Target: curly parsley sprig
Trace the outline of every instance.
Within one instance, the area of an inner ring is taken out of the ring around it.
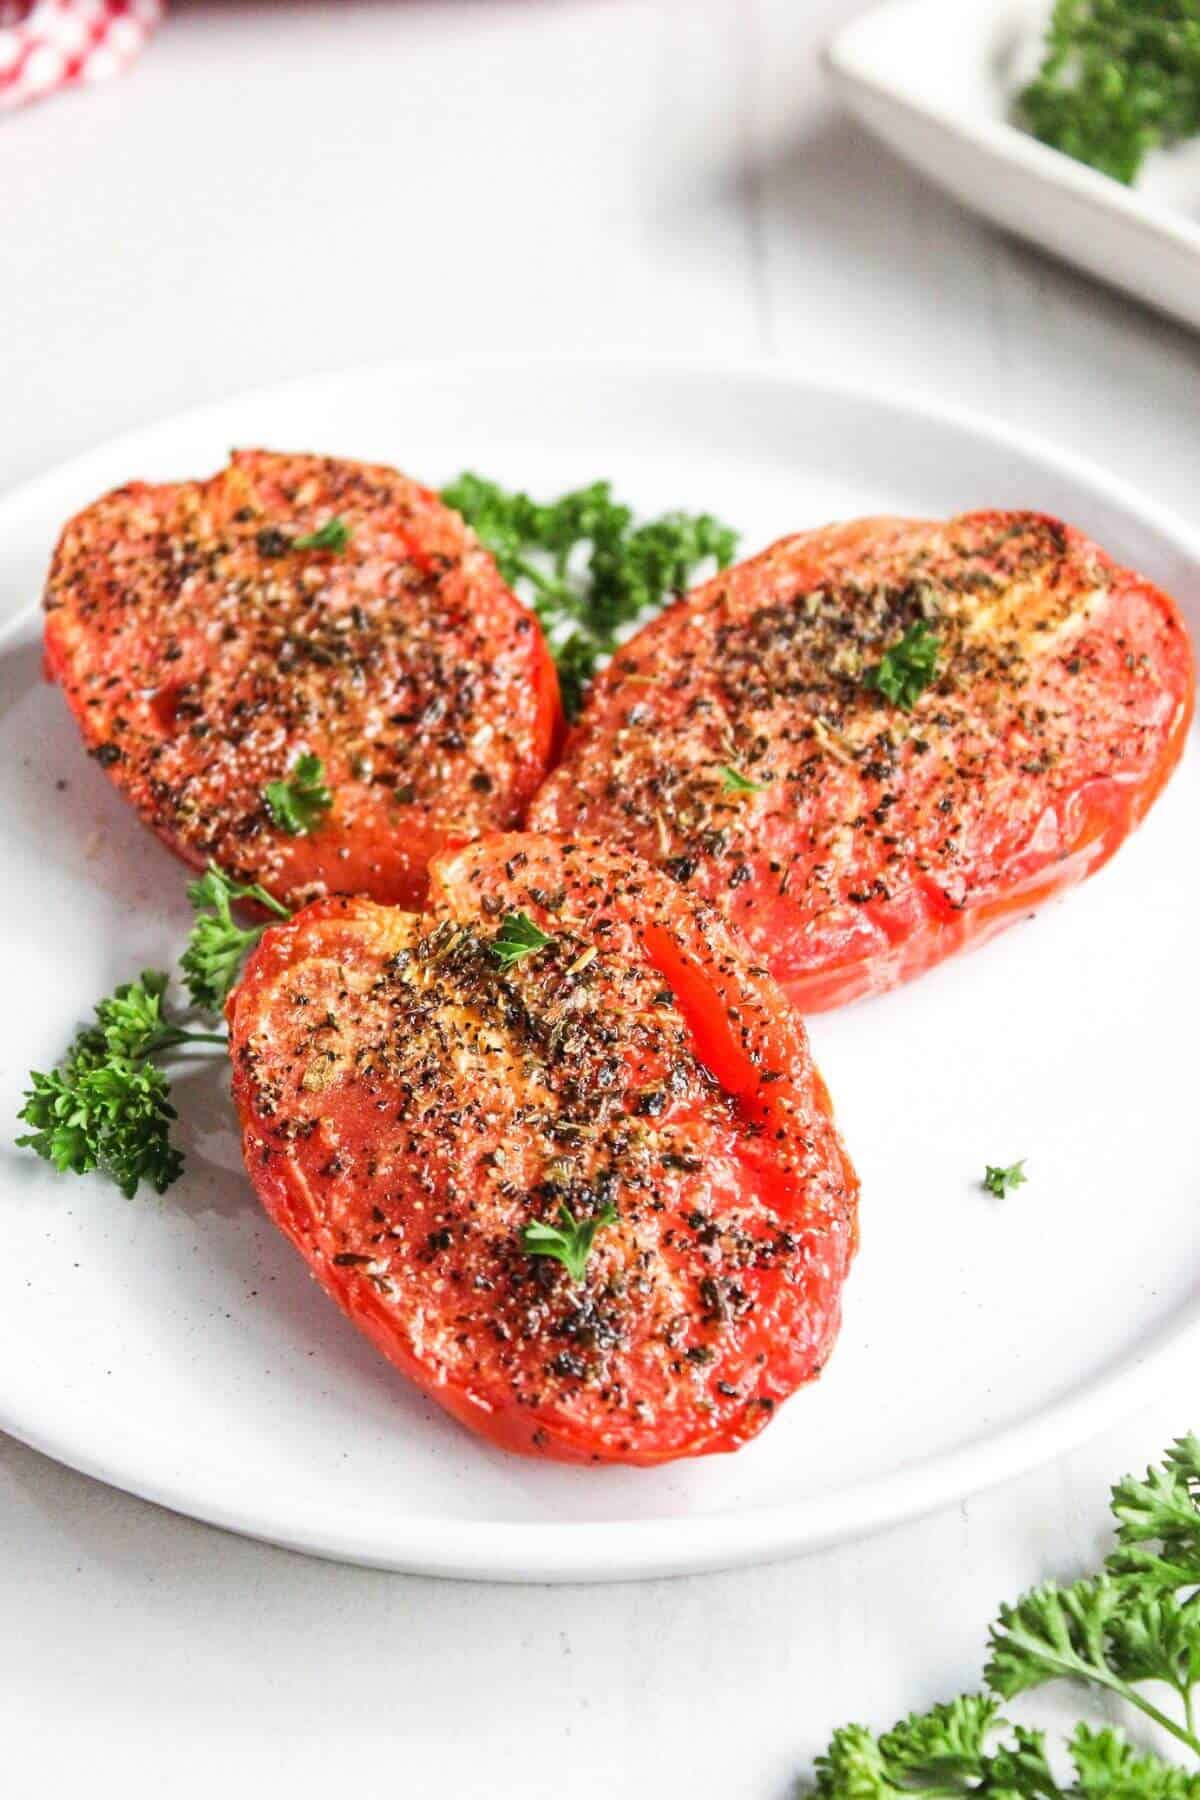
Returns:
[[[1148,152],[1159,146],[1178,143],[1200,132],[1200,0],[1057,0],[1047,31],[1040,70],[1016,99],[1016,116],[1040,141],[1128,185],[1134,181]]]
[[[1150,1467],[1142,1479],[1127,1475],[1112,1489],[1111,1510],[1118,1526],[1118,1546],[1105,1561],[1110,1574],[1143,1592],[1174,1593],[1200,1587],[1200,1440],[1190,1434],[1174,1442],[1160,1465]]]
[[[59,1066],[50,1072],[32,1071],[19,1118],[33,1128],[16,1141],[63,1172],[82,1174],[98,1169],[109,1175],[127,1197],[132,1197],[143,1179],[161,1195],[182,1171],[182,1156],[170,1140],[171,1125],[177,1115],[169,1100],[170,1084],[165,1073],[152,1059],[189,1044],[224,1044],[224,1034],[193,1030],[168,1016],[165,1007],[168,977],[164,971],[146,970],[137,981],[122,985],[95,1006],[96,1024],[80,1029]]]
[[[822,1800],[892,1800],[901,1795],[947,1800],[970,1796],[994,1800],[1200,1800],[1200,1776],[1152,1754],[1138,1754],[1119,1729],[1079,1724],[1066,1746],[1075,1779],[1060,1785],[1046,1754],[1044,1735],[1003,1718],[1000,1706],[1032,1690],[1062,1679],[1126,1702],[1200,1758],[1194,1699],[1200,1682],[1200,1439],[1181,1437],[1142,1479],[1127,1476],[1113,1488],[1110,1503],[1119,1542],[1096,1574],[1065,1586],[1048,1581],[1001,1609],[990,1634],[983,1693],[969,1694],[906,1719],[878,1736],[857,1723],[839,1729],[816,1765],[816,1791]],[[1164,1687],[1177,1698],[1177,1711],[1164,1711],[1157,1698]]]
[[[201,1011],[219,1014],[236,981],[244,958],[260,939],[268,923],[241,928],[232,916],[232,903],[251,899],[279,919],[288,919],[290,911],[258,884],[234,884],[215,863],[209,863],[204,876],[188,885],[187,896],[197,916],[180,963],[193,1005]]]
[[[990,1657],[984,1679],[1004,1699],[1062,1677],[1088,1682],[1118,1694],[1200,1755],[1195,1716],[1195,1688],[1200,1682],[1200,1441],[1191,1435],[1178,1440],[1141,1481],[1127,1476],[1113,1488],[1110,1507],[1117,1524],[1118,1543],[1098,1574],[1065,1587],[1046,1582],[1001,1611],[990,1637]],[[1144,1682],[1163,1682],[1177,1694],[1183,1715],[1182,1724],[1161,1711],[1141,1689]]]
[[[738,534],[711,515],[671,512],[637,526],[631,509],[613,498],[610,482],[598,481],[545,504],[467,471],[443,490],[442,498],[462,515],[494,556],[503,578],[530,604],[545,628],[558,669],[564,707],[573,718],[600,660],[615,648],[620,630],[692,585],[704,565],[727,567],[737,550]]]
[[[978,1695],[964,1695],[923,1715],[912,1715],[878,1737],[857,1724],[839,1729],[817,1764],[816,1793],[824,1800],[898,1800],[899,1796],[928,1796],[930,1800],[1170,1800],[1200,1800],[1200,1776],[1191,1775],[1154,1754],[1136,1752],[1119,1729],[1078,1724],[1066,1747],[1075,1778],[1060,1785],[1047,1754],[1045,1733],[1010,1723],[999,1715],[997,1703]],[[1002,1731],[1008,1734],[1002,1741],[992,1742]]]
[[[177,1114],[170,1098],[170,1078],[161,1064],[188,1046],[227,1047],[226,1032],[200,1029],[167,1011],[168,974],[149,969],[96,1004],[96,1023],[80,1030],[56,1069],[32,1072],[18,1118],[32,1128],[15,1140],[63,1173],[84,1174],[98,1170],[108,1175],[128,1198],[134,1196],[143,1180],[161,1195],[182,1173],[183,1157],[169,1135]],[[232,918],[231,903],[250,898],[283,920],[291,913],[261,888],[232,883],[213,863],[202,878],[188,885],[188,895],[197,916],[180,964],[194,1010],[217,1014],[237,980],[244,959],[268,924],[243,928]]]

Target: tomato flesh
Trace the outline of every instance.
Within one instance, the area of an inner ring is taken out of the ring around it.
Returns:
[[[1180,756],[1192,710],[1195,681],[1187,632],[1172,601],[1066,525],[1032,513],[975,513],[942,524],[877,518],[792,537],[717,577],[640,630],[598,678],[562,760],[529,809],[532,829],[597,834],[662,866],[693,893],[720,904],[795,1003],[812,1011],[895,985],[1093,871],[1116,849],[1154,800]],[[907,711],[870,684],[869,675],[918,623],[938,637],[938,673]]]
[[[539,625],[503,584],[490,556],[438,497],[391,469],[328,458],[249,451],[207,482],[120,488],[78,514],[63,531],[47,583],[45,636],[47,672],[59,681],[93,755],[153,829],[193,864],[213,858],[228,872],[293,904],[332,891],[362,891],[381,901],[423,905],[429,859],[440,847],[515,824],[552,759],[561,729],[556,674]],[[266,802],[267,784],[288,780],[304,753],[321,757],[334,806],[306,835],[287,835]],[[333,521],[349,534],[339,549],[295,547]]]
[[[377,1346],[453,1415],[502,1448],[570,1460],[647,1464],[738,1447],[826,1362],[839,1324],[841,1288],[854,1250],[857,1180],[837,1136],[801,1023],[712,909],[698,907],[662,874],[599,845],[510,834],[443,855],[433,868],[431,918],[354,899],[323,900],[265,935],[230,1006],[231,1052],[247,1169],[265,1206],[333,1297]],[[598,1229],[580,1281],[558,1259],[526,1253],[521,1229],[533,1221],[586,1220],[614,1206],[617,1220]],[[507,967],[492,949],[508,912],[523,912],[551,942]]]

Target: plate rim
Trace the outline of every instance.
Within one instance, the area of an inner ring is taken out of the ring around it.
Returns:
[[[1158,1328],[1142,1354],[1131,1348],[1118,1362],[1029,1414],[947,1451],[816,1498],[705,1515],[549,1523],[448,1521],[428,1516],[401,1517],[385,1547],[375,1526],[311,1521],[279,1495],[268,1510],[244,1501],[235,1506],[197,1489],[195,1480],[149,1477],[128,1459],[73,1442],[72,1434],[31,1424],[0,1397],[0,1430],[78,1472],[199,1522],[306,1554],[378,1568],[452,1578],[523,1582],[613,1581],[655,1578],[764,1564],[885,1529],[1019,1474],[1091,1437],[1132,1409],[1200,1334],[1200,1314],[1182,1310]],[[880,409],[913,425],[956,432],[1019,454],[1086,488],[1133,519],[1200,572],[1200,533],[1121,476],[1033,431],[899,387],[815,377],[786,359],[641,353],[513,352],[367,360],[264,384],[172,412],[95,444],[0,493],[0,516],[39,508],[58,484],[85,482],[93,465],[138,452],[166,430],[201,430],[233,405],[249,405],[369,376],[402,382],[528,371],[532,380],[551,371],[644,380],[667,374],[701,382],[757,382],[790,389],[812,401]],[[38,610],[36,600],[4,623],[5,636]]]

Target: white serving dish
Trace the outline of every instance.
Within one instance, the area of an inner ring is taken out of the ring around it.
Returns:
[[[961,202],[1003,227],[1193,326],[1200,326],[1200,141],[1152,155],[1133,189],[1041,144],[1009,121],[1012,97],[1035,68],[1048,7],[1044,0],[886,0],[845,26],[826,49],[826,63],[838,93],[853,114],[888,146]]]
[[[0,843],[8,983],[0,1025],[0,1253],[0,1427],[77,1468],[195,1517],[321,1555],[437,1574],[541,1581],[658,1575],[764,1561],[885,1525],[1026,1467],[1108,1423],[1200,1344],[1200,1113],[1195,1100],[1195,1023],[1200,1007],[1194,895],[1200,890],[1200,745],[1194,732],[1180,770],[1140,831],[1095,879],[979,952],[952,960],[899,992],[813,1019],[810,1033],[863,1181],[861,1252],[847,1287],[844,1334],[824,1375],[742,1453],[654,1470],[571,1468],[511,1458],[467,1436],[385,1364],[327,1300],[259,1209],[241,1164],[222,1062],[177,1088],[188,1173],[164,1198],[127,1201],[104,1182],[60,1177],[10,1144],[27,1070],[52,1064],[94,999],[140,968],[173,963],[188,926],[184,868],[141,826],[82,747],[62,697],[42,680],[37,599],[59,525],[74,509],[127,478],[170,479],[213,471],[237,442],[386,459],[439,484],[466,465],[540,493],[604,475],[639,508],[710,507],[741,527],[747,553],[787,530],[865,513],[947,514],[979,505],[1038,507],[1068,517],[1177,595],[1195,631],[1200,624],[1200,540],[1121,483],[1034,440],[986,422],[767,370],[664,363],[519,359],[493,363],[367,367],[225,401],[113,442],[0,501]],[[1029,1184],[1001,1203],[979,1190],[984,1163],[1028,1158]]]

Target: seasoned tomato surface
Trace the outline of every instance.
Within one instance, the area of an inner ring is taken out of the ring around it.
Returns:
[[[460,1421],[506,1449],[572,1460],[646,1464],[739,1447],[827,1360],[838,1327],[840,1290],[854,1249],[857,1180],[840,1144],[800,1021],[719,918],[660,873],[604,846],[510,834],[443,856],[433,869],[433,916],[421,917],[354,898],[322,900],[264,936],[229,1007],[234,1084],[247,1168],[267,1211],[298,1248],[320,1283],[386,1355]],[[564,1212],[575,1225],[601,1220],[578,1278],[561,1260],[528,1250],[525,1228],[560,1225]],[[548,941],[508,964],[498,951],[516,913]]]
[[[560,721],[555,673],[538,624],[501,582],[491,558],[436,496],[391,469],[320,457],[250,451],[209,481],[157,486],[134,483],[95,502],[67,525],[55,555],[45,596],[47,667],[61,684],[92,753],[151,826],[190,862],[214,858],[229,872],[291,902],[342,889],[415,906],[424,903],[429,857],[444,845],[515,824],[550,761]],[[290,836],[275,822],[263,796],[267,784],[288,779],[305,752],[322,758],[333,807],[308,835]],[[296,547],[313,536],[331,547]]]
[[[598,834],[663,866],[691,892],[721,905],[793,1000],[806,1010],[827,1007],[904,980],[1101,865],[1146,812],[1180,755],[1193,702],[1192,659],[1186,631],[1172,602],[1074,530],[1040,514],[983,512],[939,523],[874,518],[793,537],[714,579],[642,629],[599,677],[560,765],[534,800],[529,823],[537,830]],[[916,626],[937,639],[936,674],[907,710],[871,682]]]

